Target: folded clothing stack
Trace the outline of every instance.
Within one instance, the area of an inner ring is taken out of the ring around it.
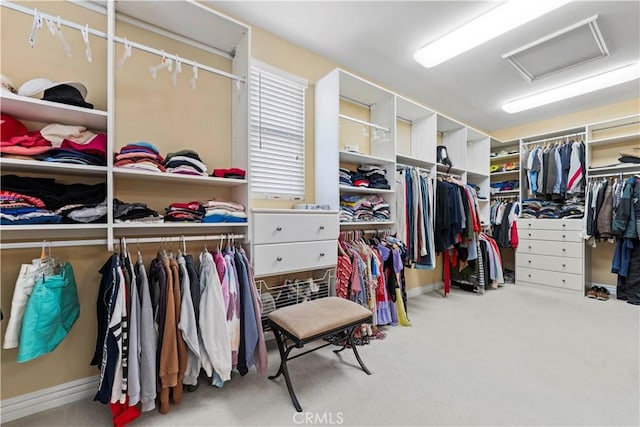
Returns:
[[[491,194],[500,193],[498,192],[504,191],[515,190],[519,189],[519,180],[508,180],[506,181],[494,182],[490,184],[490,188]]]
[[[0,190],[0,224],[5,225],[33,224],[44,223],[60,223],[61,217],[53,212],[45,208],[45,204],[41,199],[14,192],[3,190]]]
[[[205,207],[200,202],[194,201],[193,202],[183,203],[173,203],[168,206],[170,207],[165,208],[164,222],[201,222],[205,214]]]
[[[140,141],[142,142],[130,143],[121,148],[120,152],[116,154],[115,159],[114,166],[126,168],[147,170],[153,172],[164,172],[165,168],[163,165],[164,160],[159,151],[152,143]]]
[[[203,203],[205,210],[205,215],[201,222],[208,223],[242,223],[247,222],[247,217],[244,206],[240,204],[232,202],[211,200]]]
[[[352,173],[353,172],[348,169],[344,168],[340,168],[339,171],[339,184],[342,185],[346,185],[351,186],[353,185],[352,178]]]
[[[163,216],[159,215],[157,211],[150,209],[146,204],[137,202],[133,203],[127,203],[123,202],[118,199],[114,199],[113,206],[114,222],[119,223],[160,223],[164,222]]]
[[[92,132],[81,126],[73,126],[57,124],[50,124],[38,131],[28,131],[21,122],[9,115],[2,114],[2,128],[0,146],[0,151],[4,157],[18,157],[52,162],[102,166],[106,165],[106,157],[107,139],[105,134]]]
[[[387,221],[390,219],[390,215],[389,204],[383,199],[376,195],[367,195],[363,196],[350,194],[341,195],[340,208],[340,222]]]
[[[346,185],[358,187],[381,189],[391,189],[386,178],[386,170],[380,166],[374,165],[359,165],[355,172],[345,168],[340,168],[339,177],[339,181],[340,185]]]
[[[244,179],[246,174],[245,170],[238,168],[229,168],[227,169],[214,169],[211,176],[221,178],[240,179]]]
[[[48,223],[106,223],[106,184],[102,183],[91,185],[77,183],[71,184],[61,184],[50,178],[41,178],[21,177],[14,175],[4,175],[2,179],[2,193],[4,197],[1,213],[2,217],[2,224],[25,224]]]
[[[207,168],[199,156],[194,150],[181,150],[177,152],[167,154],[164,164],[167,173],[172,173],[207,176]]]
[[[521,214],[521,218],[555,219],[563,218],[570,219],[576,219],[584,217],[584,199],[579,197],[567,201],[563,203],[536,199],[529,199],[523,200],[522,204],[523,208]]]
[[[391,189],[386,178],[386,170],[382,166],[372,165],[359,165],[357,171],[357,172],[364,175],[369,182],[368,187],[378,189]]]

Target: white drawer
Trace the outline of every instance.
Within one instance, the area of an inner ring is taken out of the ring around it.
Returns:
[[[277,274],[286,272],[310,270],[334,266],[337,262],[337,240],[328,240],[324,241],[278,244],[272,244],[258,245],[254,246],[254,267],[256,276],[263,276]]]
[[[339,234],[338,214],[334,213],[324,214],[316,213],[312,214],[306,213],[299,214],[293,213],[255,213],[253,230],[254,238],[254,244],[295,242],[325,240],[336,240]]]
[[[584,280],[582,275],[578,274],[562,273],[550,271],[533,269],[531,268],[518,267],[516,274],[516,279],[517,283],[526,282],[564,288],[582,291],[584,290]]]
[[[571,220],[551,219],[517,219],[518,230],[521,231],[536,229],[545,230],[582,230],[582,220],[576,219]]]
[[[521,254],[534,254],[574,258],[583,258],[583,243],[571,242],[554,242],[534,240],[523,240],[519,242],[517,250],[517,257]]]
[[[529,230],[522,230],[518,229],[519,240],[537,240],[548,241],[571,242],[581,243],[583,240],[580,235],[580,231],[574,230],[539,230],[535,229]],[[528,243],[524,241],[520,243],[524,245]]]
[[[516,267],[524,267],[537,269],[548,270],[564,273],[583,274],[582,267],[583,260],[578,258],[568,258],[543,255],[524,254],[518,253],[516,257]]]

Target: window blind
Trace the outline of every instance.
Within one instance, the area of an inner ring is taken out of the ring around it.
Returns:
[[[305,113],[305,92],[307,85],[304,80],[272,68],[264,64],[251,67],[250,100],[250,130],[249,134],[251,150],[251,189],[253,198],[303,199],[305,179],[304,167]]]

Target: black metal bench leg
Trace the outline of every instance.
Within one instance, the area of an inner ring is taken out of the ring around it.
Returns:
[[[273,330],[279,350],[281,359],[281,363],[279,368],[276,374],[272,376],[269,376],[269,379],[274,379],[283,374],[285,378],[286,385],[292,402],[297,412],[302,412],[302,408],[295,394],[286,363],[288,359],[289,354],[294,347],[290,347],[285,350],[284,340],[279,330],[274,327]]]
[[[371,373],[365,365],[361,359],[357,350],[357,346],[353,340],[353,337],[355,332],[357,328],[357,326],[350,330],[348,334],[347,343],[344,345],[350,345],[358,362],[362,369],[367,375],[371,375]]]

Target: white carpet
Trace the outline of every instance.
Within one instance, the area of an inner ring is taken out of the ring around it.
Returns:
[[[387,338],[359,348],[362,358],[374,375],[368,376],[359,369],[351,351],[346,349],[339,358],[327,348],[290,362],[289,366],[296,392],[305,412],[297,416],[291,403],[282,377],[276,382],[256,376],[254,369],[245,377],[236,376],[220,390],[203,383],[195,393],[185,393],[184,401],[164,416],[156,412],[147,413],[130,425],[139,426],[277,426],[305,424],[387,426],[421,425],[476,426],[516,425],[539,426],[636,426],[640,425],[640,308],[615,300],[604,302],[588,299],[574,292],[540,286],[530,287],[508,285],[503,289],[489,291],[483,296],[456,290],[446,298],[435,292],[410,299],[409,310],[412,327],[387,328]],[[6,426],[110,426],[111,418],[108,407],[87,400],[15,421]],[[269,357],[271,374],[278,368],[279,356],[272,347]]]

